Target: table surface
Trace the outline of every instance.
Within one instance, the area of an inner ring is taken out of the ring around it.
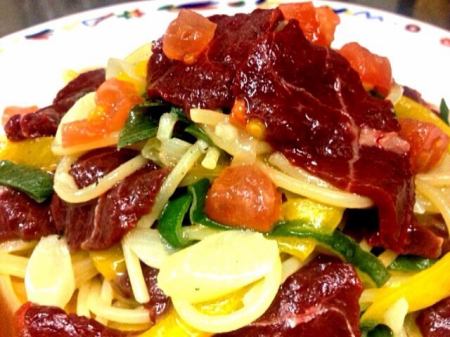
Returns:
[[[2,13],[2,17],[0,25],[0,37],[18,30],[43,22],[60,17],[86,10],[114,4],[128,2],[121,0],[24,0],[20,1],[14,0],[0,0],[0,13]],[[381,9],[415,18],[424,21],[428,22],[446,29],[450,29],[450,0],[445,0],[353,0],[348,2],[359,4]],[[177,2],[172,0],[171,3]]]

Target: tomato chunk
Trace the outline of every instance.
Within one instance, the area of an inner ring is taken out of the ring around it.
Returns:
[[[349,61],[353,69],[357,71],[365,87],[370,90],[375,89],[382,95],[387,96],[392,85],[392,72],[390,63],[388,58],[377,55],[372,53],[367,49],[355,42],[352,42],[344,45],[338,52]]]
[[[406,118],[404,119],[399,119],[401,127],[400,136],[410,143],[410,160],[413,173],[420,173],[427,172],[439,163],[449,144],[449,137],[439,128],[433,124],[412,119]]]
[[[31,113],[32,113],[38,110],[38,107],[36,106],[21,107],[17,106],[9,106],[4,109],[4,111],[2,117],[2,125],[4,126],[12,116],[17,115],[25,115]]]
[[[163,37],[163,52],[168,58],[185,62],[187,64],[195,63],[198,57],[208,46],[214,36],[215,30],[217,25],[201,15],[193,11],[182,9],[175,20],[171,22]]]
[[[96,103],[98,110],[94,115],[89,118],[68,123],[62,126],[62,143],[64,147],[87,143],[95,141],[112,132],[120,130],[124,125],[132,107],[142,102],[142,98],[138,94],[136,88],[130,83],[113,78],[104,82],[96,91]]]
[[[280,218],[281,210],[281,195],[270,179],[257,167],[253,165],[240,165],[226,168],[213,183],[207,195],[205,211],[210,218],[226,225],[266,232],[270,231],[276,221]]]
[[[305,36],[309,41],[321,46],[329,46],[333,40],[336,27],[340,22],[338,15],[333,12],[329,7],[324,6],[315,8],[311,2],[302,3],[280,4],[279,8],[287,20],[293,19],[297,20]]]

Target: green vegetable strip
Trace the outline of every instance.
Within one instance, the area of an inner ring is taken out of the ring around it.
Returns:
[[[449,114],[449,109],[447,105],[445,100],[443,99],[441,99],[440,106],[440,116],[443,121],[448,125],[450,125]]]
[[[200,140],[202,140],[209,144],[209,145],[213,145],[214,144],[210,138],[202,128],[195,124],[191,124],[187,126],[184,131],[189,134],[190,134]]]
[[[384,325],[379,325],[367,333],[367,337],[392,337],[393,335],[393,334],[390,328]]]
[[[146,108],[153,107],[160,107],[160,105],[151,105],[147,104],[145,105],[139,105],[133,108],[129,115],[124,127],[120,132],[118,144],[118,148],[122,148],[129,145],[142,141],[155,136],[157,132],[157,124],[151,114],[146,113]]]
[[[359,245],[353,240],[339,231],[337,230],[332,234],[324,234],[312,228],[307,224],[300,222],[291,221],[287,222],[280,222],[270,235],[271,236],[293,236],[303,238],[314,239],[320,244],[332,250],[340,255],[348,262],[352,264],[360,270],[370,276],[377,286],[382,286],[390,277],[389,273],[380,261],[372,254],[361,249]]]
[[[36,201],[36,202],[41,203],[48,199],[53,194],[53,180],[52,175],[42,170],[24,165],[15,164],[9,161],[3,160],[0,163],[0,185],[8,186],[23,192]]]
[[[398,256],[395,261],[390,264],[388,268],[389,270],[406,272],[419,271],[426,269],[432,266],[437,260],[432,259],[422,258],[423,257],[413,256],[404,255],[402,256]]]
[[[187,213],[192,202],[192,197],[190,194],[186,194],[174,200],[168,202],[162,212],[158,225],[158,230],[160,234],[172,247],[177,248],[182,248],[187,246],[193,243],[183,238],[182,233],[182,226],[186,213]]]
[[[215,228],[226,229],[230,228],[213,220],[209,218],[204,214],[204,210],[206,195],[210,185],[209,181],[207,179],[203,179],[189,186],[188,187],[188,191],[192,196],[192,204],[190,212],[190,219],[192,224],[199,224],[210,227]]]

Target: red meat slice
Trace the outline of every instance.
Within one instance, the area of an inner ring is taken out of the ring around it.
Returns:
[[[140,218],[151,210],[156,195],[159,191],[162,183],[168,173],[168,169],[159,169],[154,163],[150,163],[126,178],[110,190],[98,198],[82,204],[74,204],[66,203],[55,194],[52,199],[51,208],[52,216],[59,231],[63,232],[72,250],[81,248],[87,250],[97,250],[106,249],[119,242],[128,231],[135,227]],[[129,158],[131,153],[127,151],[122,151],[103,149],[87,155],[74,164],[71,171],[81,187],[85,187],[113,169]]]
[[[381,245],[397,252],[406,253],[419,247],[410,247],[412,230],[416,222],[413,214],[414,194],[414,184],[409,161],[408,144],[398,136],[399,127],[390,102],[375,98],[366,93],[357,74],[345,59],[333,50],[313,45],[306,40],[296,22],[291,21],[281,30],[267,34],[265,38],[259,39],[237,73],[233,94],[238,98],[246,100],[248,117],[262,120],[267,128],[267,140],[273,148],[285,154],[291,162],[345,190],[367,196],[378,206],[380,238]],[[426,256],[435,257],[440,254],[441,240],[435,240],[437,246],[419,253]],[[383,134],[384,142],[370,141],[366,138],[371,134]]]
[[[292,337],[296,336],[309,337],[360,337],[359,322],[359,305],[358,301],[363,289],[362,285],[354,269],[351,265],[327,256],[320,256],[309,264],[288,278],[282,286],[272,304],[266,313],[256,321],[248,326],[233,332],[217,335],[221,337]]]
[[[218,15],[212,16],[208,19],[217,25],[214,37],[208,48],[198,59],[196,63],[188,65],[180,61],[172,61],[165,56],[162,49],[162,39],[158,40],[153,47],[153,54],[149,62],[148,75],[148,96],[153,97],[159,97],[176,105],[184,107],[187,112],[190,107],[217,108],[231,108],[233,101],[230,89],[238,66],[245,58],[247,52],[261,34],[269,30],[274,30],[283,17],[279,10],[257,10],[250,14],[238,14],[234,16]]]
[[[58,93],[52,104],[35,112],[24,115],[15,115],[11,117],[5,125],[5,132],[9,140],[16,141],[54,135],[61,119],[64,114],[71,108],[78,98],[89,92],[96,90],[100,84],[104,82],[105,78],[105,72],[103,68],[97,70],[89,71],[81,74],[76,78],[70,82],[62,89]]]
[[[417,324],[419,327],[423,337],[446,337],[450,336],[450,297],[449,297],[426,309],[422,311],[419,315],[416,320]]]
[[[11,239],[36,240],[43,236],[56,233],[56,228],[51,218],[48,203],[40,204],[31,199],[25,194],[8,187],[0,186],[0,242]]]
[[[16,325],[17,337],[107,337],[119,337],[127,335],[121,332],[107,327],[92,319],[82,316],[78,316],[74,314],[68,314],[62,309],[56,307],[36,305],[28,302],[20,308],[16,314]]]

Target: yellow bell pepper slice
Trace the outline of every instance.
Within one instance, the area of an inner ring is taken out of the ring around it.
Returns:
[[[301,261],[305,261],[310,255],[314,251],[316,244],[314,240],[306,239],[301,239],[293,237],[278,237],[274,239],[277,241],[278,245],[280,251],[296,257]]]
[[[402,96],[399,101],[395,104],[394,109],[396,114],[398,118],[409,118],[418,120],[423,122],[427,122],[433,124],[441,129],[446,135],[450,137],[450,128],[439,116],[429,109],[423,105],[407,97]],[[450,152],[450,144],[448,149]]]
[[[327,205],[305,198],[292,198],[285,202],[282,207],[284,219],[289,221],[292,220],[307,222],[317,229],[328,233],[332,233],[342,220],[343,210],[344,209]]]
[[[8,160],[18,164],[28,165],[48,171],[53,171],[59,161],[59,157],[54,155],[50,148],[53,141],[53,137],[44,137],[16,142],[11,142],[5,137],[0,137],[0,160]]]
[[[106,250],[98,251],[92,251],[89,253],[94,265],[100,274],[101,274],[108,280],[112,280],[118,275],[124,273],[126,270],[125,259],[121,248],[118,244]]]
[[[332,233],[342,220],[344,209],[327,205],[305,198],[296,198],[289,198],[282,206],[283,215],[284,219],[290,221],[290,220],[303,221],[312,225],[319,230],[328,233]],[[293,237],[277,237],[276,240],[279,246],[280,251],[294,256],[303,261],[314,251],[316,245],[314,240],[306,239],[301,239]]]
[[[385,315],[386,311],[403,298],[408,302],[408,312],[412,312],[420,310],[430,306],[447,297],[450,295],[450,261],[450,253],[448,253],[431,267],[410,277],[396,286],[392,287],[385,287],[378,290],[373,302],[364,313],[361,320],[363,326],[373,326],[380,323],[385,323]]]
[[[164,316],[151,328],[147,331],[138,336],[141,337],[164,337],[168,336],[173,337],[207,337],[211,336],[211,334],[204,332],[199,331],[191,327],[184,322],[183,322],[174,309],[171,309],[169,313]]]

